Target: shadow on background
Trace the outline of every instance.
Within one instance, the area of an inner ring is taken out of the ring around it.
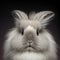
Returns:
[[[3,60],[3,45],[5,40],[5,36],[8,30],[14,26],[14,20],[13,20],[11,15],[11,11],[19,9],[17,10],[19,10],[23,11],[28,14],[29,12],[34,11],[38,12],[44,10],[50,10],[56,13],[54,14],[56,15],[54,19],[50,22],[49,26],[47,26],[47,27],[51,33],[54,37],[58,45],[58,50],[59,52],[60,50],[60,30],[59,17],[59,9],[57,4],[59,3],[51,1],[45,2],[40,2],[42,1],[34,2],[33,1],[31,2],[27,3],[29,2],[24,3],[26,2],[16,2],[12,3],[14,2],[8,3],[9,2],[3,3],[3,1],[0,5],[0,60]],[[59,60],[60,54],[58,51],[58,59]]]

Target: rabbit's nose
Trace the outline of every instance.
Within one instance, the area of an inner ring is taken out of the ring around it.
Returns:
[[[25,29],[24,34],[26,38],[26,39],[31,40],[33,40],[35,38],[36,34],[35,35],[36,32],[34,28],[30,26],[29,26]]]
[[[26,37],[28,40],[32,40],[34,37],[34,36],[33,32],[29,31],[30,32],[26,33]]]

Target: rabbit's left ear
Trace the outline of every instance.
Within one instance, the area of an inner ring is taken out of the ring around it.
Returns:
[[[19,26],[20,25],[20,21],[23,20],[28,20],[28,18],[27,14],[26,14],[22,11],[18,10],[14,10],[13,12],[12,10],[12,15],[15,21],[16,26]]]
[[[34,16],[34,20],[39,20],[41,24],[42,23],[43,25],[47,25],[47,24],[51,19],[52,21],[52,17],[53,18],[55,14],[51,11],[43,11],[39,13],[38,13]]]
[[[18,10],[14,10],[13,12],[12,10],[12,17],[13,15],[14,19],[19,20],[25,19],[23,20],[28,19],[27,15],[22,11]]]

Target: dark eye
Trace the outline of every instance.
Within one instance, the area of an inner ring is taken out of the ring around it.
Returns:
[[[41,29],[37,29],[37,34],[38,36],[41,32],[42,33],[43,30]]]
[[[23,36],[24,32],[24,28],[20,28],[19,30],[19,34],[20,32]]]

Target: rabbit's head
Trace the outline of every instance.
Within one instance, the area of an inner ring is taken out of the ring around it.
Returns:
[[[47,24],[51,19],[52,17],[53,19],[54,13],[50,11],[43,11],[36,14],[34,13],[29,15],[29,18],[24,12],[16,10],[14,11],[13,12],[13,16],[15,20],[16,26],[16,30],[17,28],[16,33],[16,34],[14,38],[13,39],[12,41],[11,39],[11,47],[14,49],[21,51],[37,51],[35,52],[45,51],[49,49],[49,42],[50,44],[49,39],[50,38],[48,34],[48,33],[45,28]]]
[[[4,49],[5,47],[5,54],[6,56],[8,52],[8,56],[10,54],[11,55],[14,53],[11,54],[11,52],[17,52],[15,53],[19,52],[21,53],[24,52],[33,52],[38,53],[39,51],[39,53],[44,55],[45,56],[49,58],[48,60],[50,59],[54,60],[53,59],[55,60],[56,56],[56,44],[54,40],[50,34],[45,28],[49,21],[53,18],[55,14],[51,11],[42,11],[38,13],[32,13],[28,16],[23,12],[18,10],[14,10],[12,13],[13,16],[15,21],[15,28],[14,28],[10,31],[8,35],[8,39],[6,41]]]

